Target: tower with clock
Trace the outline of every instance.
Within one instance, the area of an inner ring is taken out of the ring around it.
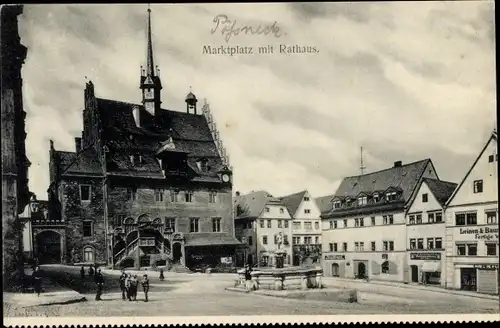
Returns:
[[[152,40],[151,27],[151,11],[148,7],[148,21],[147,44],[147,64],[145,70],[141,65],[141,79],[140,88],[142,91],[142,102],[146,111],[155,116],[159,113],[161,106],[161,95],[160,95],[162,87],[159,75],[159,69],[154,64]]]

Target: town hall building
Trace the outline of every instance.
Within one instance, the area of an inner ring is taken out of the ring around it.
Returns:
[[[57,151],[51,140],[50,147],[49,225],[35,232],[34,252],[42,245],[52,253],[51,257],[41,256],[49,262],[75,264],[97,263],[114,267],[143,267],[173,263],[175,267],[192,269],[232,265],[236,248],[240,243],[234,236],[234,226],[232,212],[232,170],[208,105],[199,110],[196,96],[190,92],[186,98],[186,110],[182,112],[163,109],[161,96],[162,84],[154,62],[151,27],[151,12],[148,8],[147,63],[145,70],[141,68],[140,85],[142,100],[141,105],[95,97],[93,82],[87,82],[84,94],[83,127],[82,135],[75,138],[75,152]]]

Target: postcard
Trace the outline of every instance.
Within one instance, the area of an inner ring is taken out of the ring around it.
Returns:
[[[494,2],[490,1],[458,2],[251,3],[2,5],[2,191],[4,318],[7,326],[23,325],[293,323],[495,321],[499,320],[498,157],[496,106]]]

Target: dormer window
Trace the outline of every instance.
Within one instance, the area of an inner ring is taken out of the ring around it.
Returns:
[[[142,164],[143,160],[141,155],[137,154],[135,154],[130,156],[131,163],[134,165]]]
[[[378,203],[380,200],[380,196],[379,194],[375,194],[374,193],[373,198],[374,203]]]
[[[348,198],[346,200],[346,206],[350,207],[352,205],[351,200],[352,199]]]
[[[208,161],[206,159],[202,159],[198,161],[197,162],[197,166],[199,171],[202,172],[207,172],[208,170],[208,164],[207,166]]]
[[[367,196],[362,196],[358,198],[358,206],[362,206],[367,204]]]
[[[336,209],[341,207],[341,202],[338,200],[337,200],[333,202],[333,207]]]
[[[397,197],[397,193],[394,191],[392,192],[390,192],[386,193],[386,199],[388,202],[393,201],[395,201]]]

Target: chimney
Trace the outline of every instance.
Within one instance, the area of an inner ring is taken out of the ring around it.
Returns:
[[[132,112],[135,123],[137,127],[139,127],[141,126],[140,117],[140,108],[138,106],[134,106]]]
[[[81,151],[82,147],[82,138],[78,137],[75,137],[75,149],[76,153],[79,153]]]
[[[402,165],[402,161],[395,161],[394,163],[394,167],[401,167]]]
[[[240,196],[240,192],[238,191],[236,191],[236,196]]]

